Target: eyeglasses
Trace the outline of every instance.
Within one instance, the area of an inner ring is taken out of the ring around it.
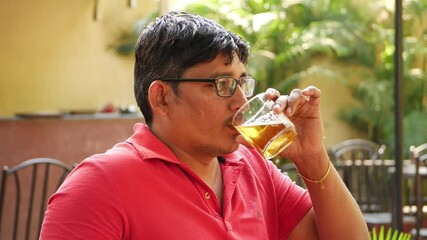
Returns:
[[[198,82],[213,82],[215,85],[215,90],[217,95],[221,97],[231,97],[234,93],[238,84],[241,87],[246,97],[251,97],[254,92],[256,84],[256,80],[253,78],[248,76],[237,79],[230,76],[221,76],[216,78],[206,78],[202,79],[194,78],[168,78],[160,79],[158,80],[169,82],[175,81]]]

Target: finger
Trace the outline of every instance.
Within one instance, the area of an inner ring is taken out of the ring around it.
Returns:
[[[284,112],[284,108],[285,110],[288,102],[289,95],[282,95],[276,99],[274,104],[273,104],[272,108],[275,113],[279,113]]]
[[[313,86],[309,86],[302,90],[302,94],[304,94],[304,96],[316,98],[319,98],[321,95],[321,90]]]
[[[291,116],[294,112],[298,105],[305,101],[309,100],[308,99],[304,94],[303,96],[303,91],[300,89],[293,89],[290,94],[289,97],[287,105],[287,107],[285,110],[286,115]]]
[[[273,88],[268,88],[265,93],[265,97],[267,97],[269,99],[273,100],[273,101],[280,97],[280,95],[281,95],[279,91]]]

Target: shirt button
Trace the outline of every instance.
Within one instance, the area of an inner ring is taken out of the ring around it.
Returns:
[[[206,199],[210,199],[210,197],[211,197],[209,192],[205,192],[205,197]]]

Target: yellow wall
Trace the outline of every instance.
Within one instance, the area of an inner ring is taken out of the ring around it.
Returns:
[[[144,17],[156,9],[158,2],[154,0],[139,0],[136,8],[132,9],[127,6],[128,0],[99,0],[99,12],[102,18],[97,21],[93,21],[93,12],[95,0],[0,0],[0,116],[12,116],[17,112],[53,110],[72,110],[89,109],[100,110],[108,101],[117,106],[124,104],[135,104],[133,93],[133,58],[120,58],[107,48],[116,34],[122,29],[128,27],[138,18]]]
[[[327,148],[349,138],[367,138],[367,136],[358,132],[342,121],[338,119],[339,111],[347,106],[357,103],[351,95],[350,90],[343,83],[338,81],[337,78],[341,81],[350,82],[358,81],[356,76],[360,76],[357,72],[363,70],[342,63],[336,62],[332,64],[327,57],[318,57],[311,60],[312,67],[320,69],[332,71],[336,77],[333,79],[327,74],[318,74],[314,77],[307,76],[300,84],[300,88],[304,88],[311,85],[318,87],[322,91],[321,104],[321,112],[323,117],[324,133],[325,137],[324,141]]]

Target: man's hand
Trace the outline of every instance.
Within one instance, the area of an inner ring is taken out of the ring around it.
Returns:
[[[323,139],[324,135],[323,124],[320,112],[320,101],[321,91],[315,87],[311,86],[304,89],[293,89],[289,95],[281,95],[276,89],[269,89],[265,92],[267,97],[275,101],[272,109],[277,113],[284,112],[296,126],[297,136],[293,143],[281,153],[281,156],[292,160],[297,165],[303,164],[304,159],[309,158],[324,151]]]

